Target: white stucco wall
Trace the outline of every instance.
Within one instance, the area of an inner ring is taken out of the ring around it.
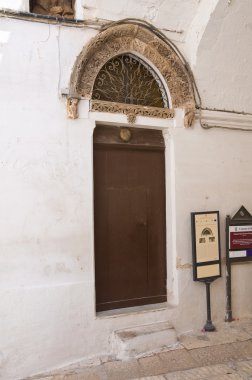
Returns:
[[[29,0],[0,0],[0,8],[8,9],[16,11],[29,11]]]
[[[205,289],[203,285],[192,281],[192,270],[186,264],[191,263],[191,248],[190,211],[220,210],[221,219],[222,257],[225,252],[225,238],[224,223],[226,214],[233,214],[243,204],[252,212],[251,185],[251,132],[224,130],[203,130],[197,121],[193,129],[185,130],[180,123],[175,127],[169,121],[164,131],[167,148],[166,154],[167,172],[167,246],[169,307],[158,311],[103,318],[95,315],[94,255],[93,250],[92,136],[95,121],[84,114],[78,120],[70,120],[66,118],[65,100],[61,96],[61,90],[67,88],[71,71],[77,55],[96,32],[91,29],[78,29],[14,20],[0,18],[0,108],[0,170],[1,186],[0,213],[1,246],[0,255],[0,297],[1,301],[0,348],[0,368],[2,379],[13,380],[55,368],[87,358],[111,354],[111,333],[118,329],[165,320],[171,321],[179,332],[202,327],[205,321]],[[251,316],[252,308],[246,301],[250,295],[252,286],[249,282],[251,265],[247,264],[233,268],[234,293],[233,297],[234,317]],[[212,284],[212,316],[214,321],[223,320],[225,315],[225,277]],[[212,95],[214,84],[209,76],[207,89]],[[231,91],[230,98],[230,105],[233,100]],[[143,126],[144,120],[137,120]],[[222,108],[221,99],[218,108]]]
[[[251,98],[252,84],[249,67],[252,65],[252,58],[249,47],[252,43],[252,35],[251,31],[252,25],[251,0],[237,1],[223,1],[219,1],[207,24],[197,49],[196,57],[196,64],[194,68],[194,72],[202,98],[204,107],[218,108],[243,112],[252,112],[252,102]],[[212,85],[208,86],[211,78]],[[190,49],[190,43],[187,47]]]

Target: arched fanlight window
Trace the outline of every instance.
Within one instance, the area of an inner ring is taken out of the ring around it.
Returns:
[[[155,107],[164,108],[169,108],[168,98],[165,89],[161,80],[152,68],[148,64],[138,57],[130,53],[115,56],[103,65],[95,80],[92,95],[92,99],[113,102]]]

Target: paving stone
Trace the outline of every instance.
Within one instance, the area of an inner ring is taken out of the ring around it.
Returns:
[[[236,345],[237,344],[223,344],[225,345],[213,346],[209,347],[190,350],[190,354],[195,361],[196,361],[198,366],[204,366],[222,363],[228,363],[226,362],[242,359],[244,355],[244,352],[240,351]]]
[[[48,376],[44,377],[45,376],[40,377],[42,376],[36,376],[31,378],[33,380],[33,379],[36,380],[63,380],[64,376],[64,374],[56,374],[58,373]],[[30,380],[30,378],[27,379],[23,379],[26,380]]]
[[[133,379],[136,380],[166,380],[166,378],[162,375],[157,375],[159,376],[154,376],[142,377],[139,379]]]
[[[77,371],[70,370],[72,371],[64,371],[61,373],[55,373],[52,375],[44,377],[37,376],[30,379],[37,380],[107,380],[106,376],[105,375],[102,371],[101,365],[97,367],[92,368],[84,369],[86,368],[80,369],[75,370]]]
[[[244,331],[251,335],[251,339],[252,337],[252,322],[251,318],[249,319],[245,319],[240,321],[236,321],[231,323],[233,325],[234,323],[235,328],[239,331]]]
[[[105,371],[106,375],[109,380],[116,380],[129,379],[136,378],[141,376],[140,369],[139,365],[137,360],[130,360],[128,361],[116,361],[104,363],[102,366],[104,371]]]
[[[103,373],[98,370],[85,370],[85,371],[77,373],[70,375],[65,375],[63,378],[62,376],[62,380],[105,380],[106,378]]]
[[[174,372],[170,374],[165,375],[167,380],[196,380],[207,379],[210,377],[216,377],[218,378],[223,375],[227,375],[236,374],[236,370],[231,370],[225,365],[216,365],[214,366],[209,366],[191,369],[189,370]]]
[[[237,364],[237,368],[239,371],[240,372],[245,373],[243,374],[251,375],[251,380],[252,378],[252,361],[245,361],[241,362],[238,362]]]
[[[248,360],[252,359],[252,340],[248,340],[250,341],[242,342],[233,343],[232,346],[238,353],[239,351],[239,357],[243,359],[244,360]]]
[[[143,376],[148,376],[159,375],[163,373],[165,373],[165,368],[164,368],[162,360],[160,359],[158,355],[153,355],[155,356],[146,357],[138,359],[138,360],[140,367],[140,374]]]
[[[177,350],[160,353],[159,356],[162,362],[164,372],[162,373],[177,371],[191,368],[199,366],[197,364],[197,363],[185,349],[181,349],[183,350]]]
[[[180,342],[185,348],[189,350],[197,348],[201,348],[210,346],[214,346],[222,344],[233,343],[241,341],[245,341],[251,339],[251,333],[239,329],[235,326],[231,326],[226,324],[221,328],[214,332],[204,332],[200,331],[196,332],[191,335],[183,335],[179,337]]]
[[[237,374],[226,374],[228,375],[223,375],[215,377],[216,376],[212,377],[212,376],[205,379],[206,380],[246,380],[241,375]]]

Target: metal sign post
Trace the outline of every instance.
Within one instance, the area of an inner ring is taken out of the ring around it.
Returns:
[[[211,283],[219,277],[221,277],[221,268],[220,245],[219,213],[218,211],[214,211],[210,212],[197,212],[191,213],[192,239],[193,269],[193,280],[196,281],[204,282],[206,286],[207,315],[207,319],[204,328],[205,331],[215,331],[215,327],[212,322],[211,317],[211,310],[210,287]]]
[[[211,317],[211,307],[210,290],[210,285],[213,280],[207,280],[209,281],[205,281],[206,287],[206,291],[207,309],[207,318],[206,323],[204,326],[204,330],[210,332],[215,331],[216,329],[212,322]]]

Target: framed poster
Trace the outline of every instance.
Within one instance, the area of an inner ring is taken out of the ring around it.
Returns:
[[[227,259],[230,259],[232,261],[250,261],[252,258],[252,218],[248,211],[242,206],[233,218],[227,217],[227,229],[226,227],[227,235]]]
[[[252,261],[252,216],[244,206],[241,206],[240,208],[232,218],[228,215],[226,218],[226,282],[226,301],[227,299],[226,308],[226,315],[225,320],[229,322],[233,320],[232,315],[231,288],[231,268],[232,264],[235,264],[241,262],[247,262]]]
[[[208,279],[213,279],[221,276],[220,242],[219,223],[219,211],[212,211],[210,212],[195,212],[191,213],[192,239],[193,268],[193,277],[194,281],[204,281]]]
[[[247,258],[252,257],[252,225],[251,224],[247,225],[230,225],[229,228],[229,257],[230,259],[234,258],[249,257]]]

